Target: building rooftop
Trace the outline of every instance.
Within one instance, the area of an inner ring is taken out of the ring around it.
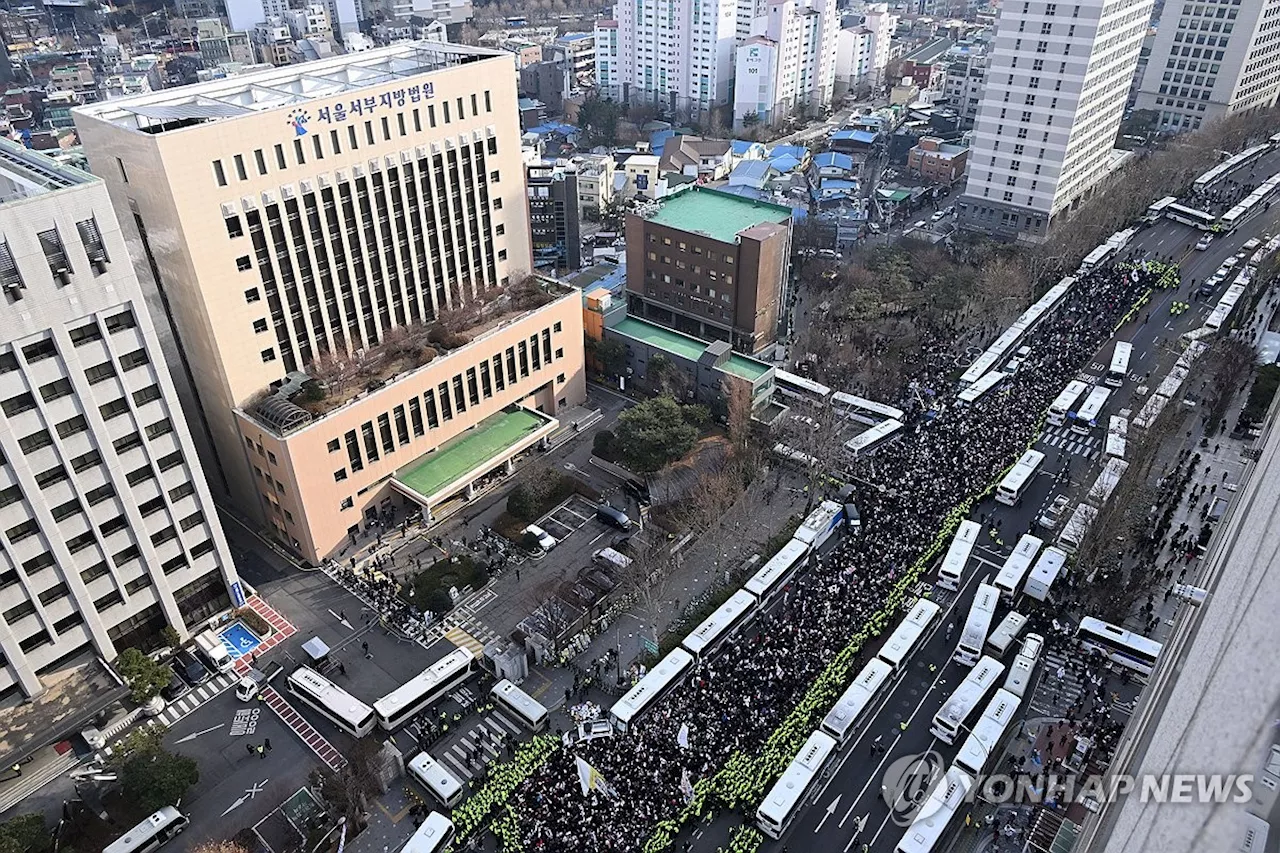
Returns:
[[[44,155],[7,140],[0,140],[0,204],[6,203],[96,181],[95,177],[87,173],[59,163]]]
[[[446,442],[437,449],[424,455],[395,473],[395,481],[426,498],[436,495],[498,455],[531,438],[540,431],[554,428],[558,421],[546,415],[523,408],[513,408],[492,415],[464,433]]]
[[[299,106],[340,96],[357,89],[399,80],[423,86],[422,96],[432,97],[430,81],[421,82],[422,76],[452,66],[510,55],[499,50],[427,41],[407,41],[380,48],[240,76],[109,100],[79,108],[78,113],[148,133],[164,133],[195,125],[288,106]]]
[[[630,337],[689,361],[697,362],[708,347],[708,343],[636,317],[628,316],[609,329]],[[720,368],[753,383],[770,370],[769,365],[734,352]]]
[[[699,187],[693,187],[662,202],[656,213],[646,217],[649,221],[687,232],[701,234],[726,243],[734,243],[739,233],[756,225],[767,223],[785,224],[792,218],[790,208],[748,199],[732,194]]]

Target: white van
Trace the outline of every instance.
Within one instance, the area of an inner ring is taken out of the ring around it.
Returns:
[[[606,563],[620,570],[625,570],[632,564],[632,558],[627,556],[612,548],[607,547],[597,550],[593,555],[593,561],[601,563]]]
[[[212,631],[206,631],[197,635],[195,639],[196,647],[202,656],[216,671],[223,672],[230,671],[234,666],[234,660],[221,641]]]

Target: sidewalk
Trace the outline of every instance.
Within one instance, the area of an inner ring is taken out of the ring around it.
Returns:
[[[634,605],[594,637],[586,649],[575,658],[575,664],[588,671],[611,650],[619,651],[619,664],[612,668],[624,673],[631,663],[647,654],[645,643],[657,636],[658,641],[680,620],[690,604],[726,582],[727,577],[760,549],[787,519],[805,509],[805,494],[787,487],[785,475],[782,486],[775,492],[772,488],[773,471],[764,470],[757,476],[750,495],[744,496],[723,517],[720,528],[727,533],[723,549],[717,548],[713,537],[696,533],[694,543],[681,552],[678,566],[662,582],[667,597],[659,603],[655,621],[650,624],[640,605]],[[746,502],[752,506],[746,515],[739,515],[738,510]]]

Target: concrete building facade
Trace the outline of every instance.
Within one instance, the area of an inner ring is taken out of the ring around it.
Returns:
[[[511,55],[492,50],[428,42],[407,42],[342,57],[83,108],[76,124],[94,172],[104,177],[118,211],[135,224],[139,237],[133,257],[152,274],[166,300],[186,371],[197,393],[228,492],[243,512],[249,513],[289,545],[301,541],[270,501],[264,501],[233,412],[317,361],[360,359],[398,329],[423,327],[475,300],[487,299],[532,265],[516,106],[515,74]]]
[[[773,124],[797,112],[814,115],[831,103],[835,81],[840,18],[834,0],[766,0],[764,11],[752,24],[753,36],[737,48],[735,65],[734,126],[743,128],[745,116],[754,116],[765,124]]]
[[[1010,239],[1043,240],[1054,218],[1067,211],[1107,175],[1115,162],[1113,147],[1153,4],[1152,0],[1087,0],[1065,3],[1030,0],[1002,5],[974,130],[965,195],[957,205],[961,225]]]
[[[645,103],[661,104],[679,114],[699,115],[709,109],[730,103],[736,46],[748,35],[750,21],[756,14],[755,4],[746,0],[643,0],[615,3],[612,19],[597,22],[595,30],[596,83],[604,95],[628,104]]]
[[[1206,3],[1166,2],[1140,87],[1136,107],[1157,113],[1159,130],[1197,130],[1202,124],[1225,115],[1274,106],[1280,96],[1280,0],[1241,0],[1237,3],[1215,1]]]
[[[780,306],[788,283],[792,212],[789,208],[695,186],[667,198],[650,214],[628,214],[626,222],[628,313],[657,322],[702,339],[726,341],[738,352],[755,356],[775,343]]]
[[[107,191],[101,180],[5,141],[0,143],[0,414],[4,428],[0,432],[0,523],[5,545],[0,554],[0,651],[0,698],[33,697],[44,690],[41,679],[80,655],[96,654],[109,661],[128,646],[153,647],[166,624],[185,637],[242,592],[205,478]]]
[[[578,172],[576,166],[567,162],[541,161],[527,165],[526,177],[530,222],[530,231],[535,265],[550,263],[558,270],[572,271],[581,268],[580,201],[578,187]]]

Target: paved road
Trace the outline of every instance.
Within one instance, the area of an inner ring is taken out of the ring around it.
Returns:
[[[989,500],[974,511],[1000,520],[1004,550],[994,546],[986,535],[975,552],[959,594],[937,599],[947,608],[934,633],[929,636],[866,725],[836,759],[825,782],[817,789],[780,841],[765,843],[764,851],[790,850],[859,851],[865,842],[873,853],[890,853],[904,832],[893,821],[879,791],[885,768],[898,759],[936,748],[949,763],[957,748],[939,743],[928,731],[931,719],[967,672],[948,660],[955,643],[945,641],[945,627],[950,621],[962,625],[978,579],[995,573],[1020,533],[1030,530],[1041,506],[1062,490],[1079,490],[1089,485],[1097,474],[1100,438],[1081,439],[1060,428],[1047,430],[1038,445],[1048,458],[1017,507],[1003,507]],[[1228,282],[1206,303],[1193,302],[1191,280],[1199,284],[1251,237],[1276,230],[1280,207],[1252,219],[1231,235],[1216,239],[1206,252],[1193,249],[1202,232],[1167,220],[1143,231],[1131,245],[1137,255],[1161,254],[1181,261],[1184,285],[1178,290],[1158,292],[1145,323],[1142,315],[1117,333],[1117,339],[1129,340],[1135,345],[1129,380],[1110,400],[1102,417],[1136,406],[1134,398],[1148,371],[1158,379],[1177,357],[1178,350],[1169,346],[1181,333],[1200,326]],[[725,841],[727,831],[739,818],[726,816],[701,830],[695,849],[709,851]],[[1109,362],[1112,346],[1108,341],[1081,373],[1100,378]],[[1043,690],[1028,699],[1018,716],[1050,710]],[[1175,299],[1192,303],[1193,309],[1175,318],[1170,316],[1168,304]],[[1257,170],[1259,176],[1271,174],[1280,164],[1279,153]],[[878,736],[890,747],[881,755],[871,756],[870,743]],[[1059,708],[1080,685],[1065,684]],[[865,829],[855,835],[855,829],[865,817]]]

